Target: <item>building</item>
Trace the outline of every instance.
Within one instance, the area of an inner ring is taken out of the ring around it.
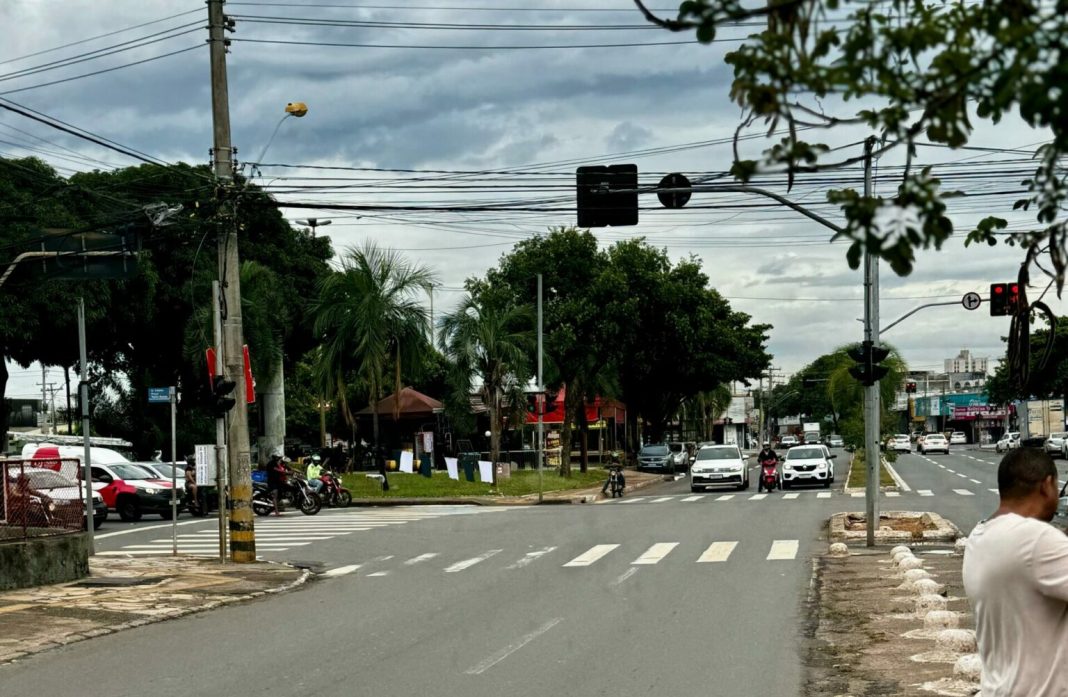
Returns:
[[[961,349],[957,357],[953,358],[945,359],[944,364],[945,373],[952,374],[979,373],[985,376],[988,371],[988,359],[973,357],[970,350]]]

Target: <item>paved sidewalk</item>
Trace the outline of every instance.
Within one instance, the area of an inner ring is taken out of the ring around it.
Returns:
[[[228,604],[288,590],[304,583],[311,576],[309,571],[271,563],[227,564],[184,556],[149,558],[90,557],[90,577],[79,581],[0,593],[0,664],[73,642],[190,614]]]

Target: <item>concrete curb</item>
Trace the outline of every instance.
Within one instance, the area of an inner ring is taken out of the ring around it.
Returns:
[[[900,490],[898,485],[903,485],[906,492],[911,490],[890,466],[886,460],[882,458],[881,462],[883,467],[885,467],[897,484],[890,486],[880,486],[880,492],[895,492]],[[851,487],[847,485],[850,478],[855,457],[855,454],[851,453],[850,461],[845,480],[846,484],[843,488],[843,494],[848,495],[856,493],[866,493],[866,488],[860,487]]]
[[[876,543],[887,544],[906,542],[914,544],[921,543],[945,543],[954,541],[962,534],[957,526],[937,513],[931,512],[899,511],[882,511],[879,517],[921,519],[934,525],[936,529],[922,531],[922,537],[917,538],[907,531],[889,531],[877,529],[875,533]],[[832,541],[848,542],[866,540],[866,534],[864,530],[851,531],[846,529],[846,522],[850,516],[865,516],[860,512],[841,512],[833,515],[829,522],[829,534]]]

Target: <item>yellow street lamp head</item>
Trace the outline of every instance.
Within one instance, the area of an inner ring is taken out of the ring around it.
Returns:
[[[286,105],[285,112],[290,115],[297,117],[302,117],[307,114],[308,108],[306,104],[302,102],[291,102]]]

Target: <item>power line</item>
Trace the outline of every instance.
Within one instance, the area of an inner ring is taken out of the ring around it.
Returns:
[[[307,46],[394,49],[415,50],[459,50],[464,51],[487,50],[499,50],[503,51],[522,50],[587,49],[648,47],[678,45],[702,45],[695,40],[590,44],[529,45],[514,44],[504,45],[429,45],[407,44],[382,44],[306,41],[271,39],[252,39],[232,38],[232,42],[263,44]],[[745,42],[745,37],[736,39],[714,39],[715,43],[732,42]]]
[[[539,13],[558,12],[593,13],[621,13],[636,14],[635,8],[597,8],[557,7],[508,7],[462,6],[406,5],[393,5],[321,3],[265,2],[237,2],[229,1],[227,5],[236,6],[286,7],[345,9],[372,9],[406,11],[440,11],[501,12],[513,13],[518,12]],[[652,9],[653,12],[669,13],[677,12],[678,7]]]

